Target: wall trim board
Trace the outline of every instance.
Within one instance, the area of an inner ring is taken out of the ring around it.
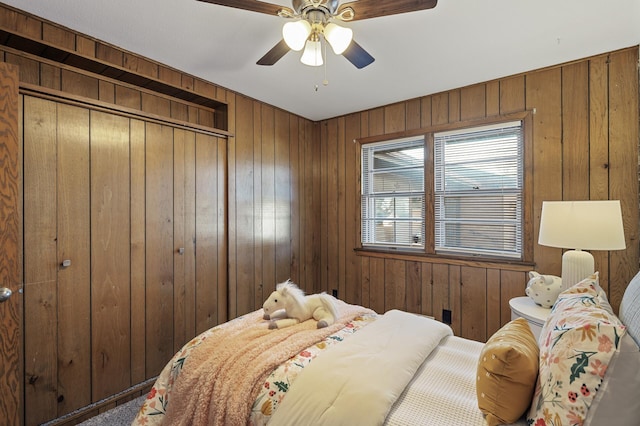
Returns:
[[[173,127],[188,130],[200,133],[223,138],[233,137],[233,134],[224,130],[216,129],[212,129],[209,127],[157,115],[134,109],[116,105],[110,103],[70,94],[65,92],[50,89],[25,83],[20,83],[20,93],[46,99],[88,108],[92,110],[105,112],[130,118],[140,118],[146,121],[161,124],[169,124]]]

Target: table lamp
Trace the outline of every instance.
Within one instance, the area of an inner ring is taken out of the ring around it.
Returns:
[[[594,267],[594,258],[590,253],[582,250],[621,250],[626,248],[620,204],[620,200],[591,201],[543,201],[538,242],[540,245],[568,249],[562,256],[562,291],[567,289],[595,272]]]

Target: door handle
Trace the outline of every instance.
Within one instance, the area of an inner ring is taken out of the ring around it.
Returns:
[[[3,287],[1,288],[0,289],[0,302],[3,302],[9,299],[9,298],[12,294],[12,292],[9,288]]]

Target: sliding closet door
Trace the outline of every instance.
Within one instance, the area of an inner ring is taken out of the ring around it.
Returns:
[[[146,120],[74,102],[23,95],[24,301],[24,380],[25,426],[41,424],[115,395],[157,375],[179,347],[200,332],[227,320],[226,140],[156,120]]]

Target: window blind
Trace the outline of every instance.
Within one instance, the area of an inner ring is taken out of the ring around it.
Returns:
[[[364,145],[362,149],[362,246],[373,246],[415,248],[424,248],[424,138],[407,139]]]
[[[434,134],[435,207],[435,249],[437,253],[459,253],[520,258],[522,253],[523,155],[523,130],[521,121]]]

